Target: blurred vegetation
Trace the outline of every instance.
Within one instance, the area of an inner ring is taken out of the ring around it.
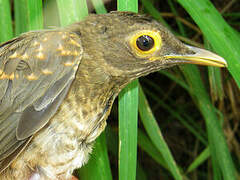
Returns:
[[[139,79],[140,85],[138,91],[139,99],[136,103],[139,108],[138,135],[137,139],[138,147],[137,151],[136,174],[134,164],[129,176],[124,176],[126,172],[118,170],[118,166],[132,166],[128,160],[119,160],[118,153],[118,136],[119,132],[118,117],[118,105],[115,101],[112,112],[108,120],[108,125],[104,134],[98,139],[89,163],[76,173],[83,179],[122,179],[137,179],[142,180],[149,179],[153,180],[178,179],[202,180],[209,179],[219,180],[224,179],[239,179],[240,163],[239,122],[240,118],[240,95],[239,91],[240,79],[240,38],[239,34],[240,28],[240,4],[238,0],[199,0],[195,1],[179,0],[138,0],[138,12],[148,14],[162,23],[172,31],[179,39],[188,44],[209,49],[218,53],[228,61],[229,65],[228,69],[211,67],[199,67],[191,65],[185,65],[158,72]],[[45,28],[53,28],[80,20],[89,13],[104,13],[117,10],[118,3],[125,3],[129,0],[103,0],[87,0],[87,7],[84,0],[11,0],[0,0],[0,41],[5,41],[24,31],[35,30]]]

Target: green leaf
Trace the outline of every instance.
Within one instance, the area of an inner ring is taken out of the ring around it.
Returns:
[[[214,164],[218,166],[219,166],[225,179],[234,179],[235,175],[235,169],[232,161],[222,129],[215,109],[211,103],[210,99],[205,89],[201,79],[200,73],[196,66],[192,65],[187,65],[189,66],[181,66],[181,68],[189,85],[192,89],[191,94],[193,98],[196,102],[198,107],[204,118],[205,119],[207,128],[209,144],[211,155]]]
[[[146,129],[147,133],[152,141],[153,143],[161,154],[168,166],[169,171],[172,173],[173,177],[177,180],[181,180],[183,178],[182,177],[177,166],[171,153],[164,139],[156,121],[149,106],[146,98],[141,88],[139,88],[139,111],[141,118],[143,124],[145,129]]]
[[[138,108],[137,110],[138,104],[138,81],[136,80],[131,83],[125,88],[122,91],[119,95],[119,179],[121,180],[125,179],[130,180],[134,180],[136,177],[136,173],[137,151],[137,130]]]
[[[194,170],[199,166],[210,157],[210,151],[208,147],[207,148],[206,147],[202,153],[201,151],[201,154],[196,158],[195,159],[193,163],[191,163],[187,169],[187,173],[189,173]]]
[[[38,30],[43,28],[43,22],[42,5],[42,1],[40,0],[14,0],[15,26],[15,34],[18,35],[26,31],[33,30]]]
[[[158,163],[163,167],[166,169],[168,169],[168,166],[164,159],[162,155],[159,151],[154,145],[151,141],[145,134],[144,132],[143,134],[143,131],[139,129],[138,132],[138,143],[139,147],[145,151],[147,153]]]
[[[138,82],[137,80],[127,85],[127,87],[120,92],[119,97],[119,180],[136,180],[136,173],[137,151],[137,131],[138,109]],[[138,0],[117,0],[117,7],[119,11],[127,11],[138,12]]]
[[[11,19],[11,13],[9,0],[0,0],[0,18],[1,16],[0,25],[0,42],[3,42],[8,40],[9,39],[13,37],[13,33]]]
[[[80,1],[72,0],[67,0],[69,1],[63,0],[56,0],[58,6],[60,19],[61,25],[64,26],[68,25],[73,23],[84,19],[88,14],[88,10],[86,0],[78,0]]]
[[[213,101],[214,102],[218,100],[223,100],[224,96],[223,85],[222,86],[221,72],[221,68],[215,67],[208,67],[208,72],[210,87],[211,93],[211,97]],[[208,41],[205,41],[205,48],[211,50],[211,49],[210,45]]]
[[[137,14],[138,10],[138,0],[117,0],[117,7],[118,11],[129,11],[136,12]]]
[[[107,11],[102,1],[103,0],[91,0],[93,5],[95,9],[97,14],[103,14],[107,13]]]

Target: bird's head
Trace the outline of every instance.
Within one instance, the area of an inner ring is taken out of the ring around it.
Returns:
[[[80,29],[80,33],[85,55],[86,58],[92,56],[88,61],[93,64],[98,64],[97,67],[101,67],[104,72],[108,72],[111,76],[126,77],[133,79],[161,69],[169,67],[178,64],[183,64],[187,63],[191,64],[210,65],[221,67],[223,67],[227,65],[225,60],[219,56],[206,50],[186,45],[179,41],[175,36],[159,23],[151,18],[146,16],[128,12],[112,12],[112,13],[101,15],[91,15],[77,25],[77,30]]]

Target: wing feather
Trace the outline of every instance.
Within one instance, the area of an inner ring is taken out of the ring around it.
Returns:
[[[2,44],[0,44],[0,171],[6,168],[25,147],[33,135],[43,127],[55,113],[66,95],[74,77],[81,60],[82,54],[82,48],[80,39],[78,35],[64,30],[52,30],[48,31],[31,32],[24,34],[19,37]]]

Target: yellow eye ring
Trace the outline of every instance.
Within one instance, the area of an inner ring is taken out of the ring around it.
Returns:
[[[142,57],[142,58],[147,57],[151,55],[155,52],[161,49],[162,44],[162,40],[159,31],[143,30],[139,32],[138,32],[131,37],[130,41],[130,45],[137,56]],[[140,41],[140,45],[139,43]]]

